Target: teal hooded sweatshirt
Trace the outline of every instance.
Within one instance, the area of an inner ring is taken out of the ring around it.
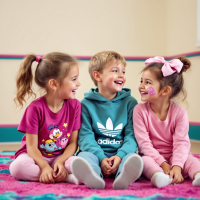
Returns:
[[[87,93],[84,94],[84,98],[81,102],[82,106],[82,121],[81,128],[79,132],[79,136],[78,143],[80,151],[84,151],[92,153],[98,157],[100,162],[106,157],[104,152],[111,153],[118,156],[122,159],[126,155],[129,153],[135,153],[137,149],[137,145],[136,140],[134,135],[132,115],[133,114],[133,110],[137,102],[135,98],[131,96],[131,90],[126,88],[122,89],[122,91],[118,92],[116,97],[110,101],[102,96],[98,92],[98,88],[92,89]]]

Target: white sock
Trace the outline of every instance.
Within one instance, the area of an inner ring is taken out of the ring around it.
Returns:
[[[69,174],[67,180],[66,178],[65,182],[73,184],[80,185],[81,183],[73,174]]]
[[[195,186],[200,187],[200,173],[197,173],[195,176],[195,177],[192,183],[194,187]]]
[[[153,186],[158,188],[166,186],[171,184],[171,183],[173,179],[172,177],[170,180],[170,176],[166,174],[165,174],[162,172],[157,172],[152,176],[151,181]]]
[[[105,187],[105,183],[103,179],[97,174],[86,160],[80,157],[77,157],[72,161],[71,166],[72,172],[78,180],[82,182],[89,187],[93,189],[103,189]]]
[[[131,184],[139,178],[142,173],[143,169],[143,162],[141,157],[136,154],[135,154],[133,155],[132,155],[128,158],[127,159],[124,164],[120,174],[117,176],[113,184],[113,189],[117,190],[121,190],[125,189]]]

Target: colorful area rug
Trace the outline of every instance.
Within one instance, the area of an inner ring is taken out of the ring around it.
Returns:
[[[70,200],[74,199],[79,200],[103,200],[107,199],[109,200],[120,199],[127,200],[131,199],[154,200],[162,200],[189,199],[191,200],[200,199],[200,187],[192,187],[192,181],[188,179],[185,180],[184,183],[175,185],[170,185],[163,188],[154,188],[149,180],[144,179],[146,178],[141,178],[139,181],[134,183],[125,190],[113,190],[112,187],[113,179],[107,178],[105,179],[106,185],[105,189],[99,190],[90,189],[85,185],[76,185],[65,183],[48,184],[44,184],[37,182],[31,182],[19,181],[14,178],[10,175],[9,166],[12,161],[13,161],[15,152],[11,151],[4,151],[0,153],[0,200],[17,199],[24,200],[29,199],[46,200],[61,200],[65,199]],[[195,155],[195,157],[200,158],[200,155]]]

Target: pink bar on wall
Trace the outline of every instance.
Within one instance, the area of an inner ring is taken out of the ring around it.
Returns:
[[[0,124],[0,127],[18,127],[20,125],[18,124]]]
[[[16,58],[20,58],[25,57],[28,55],[23,55],[9,54],[0,54],[0,57],[6,57],[10,58],[11,57]],[[40,56],[44,56],[42,55],[37,55]]]
[[[165,59],[172,59],[176,57],[183,56],[187,56],[200,55],[200,51],[195,51],[197,52],[192,52],[180,54],[172,56],[165,56]]]
[[[170,59],[172,59],[179,56],[188,56],[186,57],[200,56],[200,51],[196,51],[196,52],[183,53],[181,54],[169,56],[162,56],[169,60]],[[134,60],[132,61],[137,60],[135,61],[140,60],[145,60],[151,57],[157,56],[155,55],[153,56],[124,56],[125,59],[130,60]],[[28,55],[24,55],[10,54],[9,54],[0,54],[0,58],[6,58],[10,59],[17,58],[15,59],[19,58],[23,58]],[[75,58],[80,59],[86,60],[90,60],[92,56],[78,56],[78,55],[76,56],[74,55]],[[42,56],[44,55],[40,55],[38,56]]]
[[[189,122],[190,125],[193,125],[200,126],[200,122]]]

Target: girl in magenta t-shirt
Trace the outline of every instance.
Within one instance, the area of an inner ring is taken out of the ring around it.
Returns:
[[[54,52],[48,54],[43,57],[32,55],[26,56],[20,67],[17,78],[17,94],[15,100],[16,104],[22,106],[26,102],[25,98],[34,95],[31,85],[33,77],[32,72],[32,64],[34,61],[38,62],[35,73],[35,81],[40,87],[46,91],[45,95],[33,101],[26,109],[19,126],[17,130],[25,134],[23,138],[21,148],[15,153],[15,159],[10,166],[10,174],[17,179],[31,181],[39,181],[43,183],[68,182],[76,184],[81,183],[72,174],[70,164],[74,157],[73,156],[77,149],[78,130],[80,129],[81,123],[81,105],[79,101],[75,99],[76,91],[80,85],[78,78],[79,74],[79,68],[75,59],[68,55],[67,54]]]
[[[147,65],[142,72],[141,83],[139,86],[139,91],[141,95],[141,100],[145,102],[137,105],[134,109],[133,116],[134,129],[135,135],[144,164],[143,174],[149,179],[155,187],[162,187],[174,183],[179,183],[183,182],[185,178],[189,176],[193,181],[192,184],[195,186],[200,186],[200,161],[190,153],[190,143],[188,134],[189,126],[188,116],[186,110],[171,100],[171,99],[175,97],[182,91],[185,99],[186,97],[186,93],[183,87],[184,80],[183,80],[182,72],[184,72],[189,68],[191,64],[189,60],[183,57],[180,57],[169,62],[165,61],[163,57],[157,57],[159,56],[146,60],[145,65]]]

